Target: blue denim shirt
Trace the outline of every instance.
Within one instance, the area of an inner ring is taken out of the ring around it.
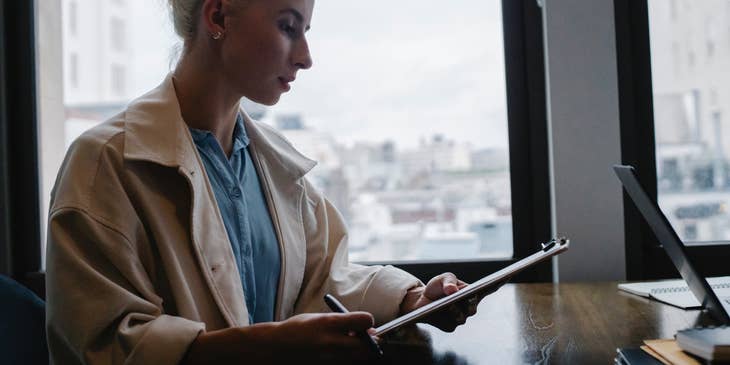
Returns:
[[[245,131],[242,117],[238,115],[233,135],[234,143],[230,159],[226,156],[213,134],[208,131],[189,128],[195,144],[199,152],[217,201],[239,270],[250,321],[254,323],[273,321],[276,297],[281,267],[280,249],[268,208],[257,174],[248,150],[249,139]]]

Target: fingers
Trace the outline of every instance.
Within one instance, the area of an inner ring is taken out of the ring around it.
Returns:
[[[424,291],[424,295],[431,300],[436,300],[440,298],[454,293],[460,289],[459,284],[460,280],[458,280],[454,274],[448,272],[436,276],[429,281]]]
[[[455,275],[449,272],[442,274],[443,276],[442,282],[443,292],[446,296],[454,293],[459,290],[459,281]]]
[[[361,312],[336,313],[326,314],[322,333],[328,346],[328,352],[335,358],[340,358],[343,356],[349,359],[370,359],[373,355],[373,350],[357,335],[363,331],[369,334],[374,334],[374,318],[369,312]]]
[[[297,356],[291,360],[304,360],[304,363],[335,364],[369,363],[376,354],[363,339],[358,335],[366,331],[373,334],[373,316],[365,312],[352,312],[348,313],[314,313],[297,315],[279,323],[274,329],[274,336],[284,349],[290,349],[276,354],[288,360],[288,356]]]
[[[462,306],[456,305],[452,305],[449,312],[451,313],[453,322],[457,325],[456,326],[464,324],[466,322],[467,316],[466,310]]]
[[[478,301],[471,301],[467,299],[451,305],[447,307],[443,310],[431,316],[425,321],[445,332],[453,332],[457,327],[466,323],[468,317],[473,316],[477,311]],[[479,298],[475,296],[469,299],[475,298]]]
[[[328,321],[327,325],[331,328],[341,330],[345,333],[351,331],[357,332],[364,331],[373,327],[374,321],[372,314],[365,312],[357,311],[359,312],[339,313],[333,313],[328,315]]]
[[[461,302],[463,312],[465,312],[467,317],[473,316],[477,312],[477,308],[482,297],[478,296],[474,296],[469,298],[462,303]]]
[[[467,308],[466,312],[468,317],[475,315],[477,313],[478,303],[476,304],[470,304]]]
[[[465,323],[466,319],[466,315],[462,311],[457,305],[450,305],[442,312],[435,315],[427,322],[446,332],[452,332],[460,325]]]

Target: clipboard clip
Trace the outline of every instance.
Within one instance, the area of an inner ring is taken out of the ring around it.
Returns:
[[[546,252],[553,248],[554,246],[558,245],[562,246],[563,245],[567,242],[567,238],[565,237],[559,237],[551,240],[545,243],[541,244],[542,248],[543,249],[541,250]]]

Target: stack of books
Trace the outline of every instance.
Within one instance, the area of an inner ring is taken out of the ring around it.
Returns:
[[[724,326],[722,327],[712,327],[696,328],[679,331],[675,337],[679,347],[685,351],[703,359],[714,362],[730,362],[730,327]]]
[[[678,332],[675,339],[661,340],[646,340],[641,348],[627,348],[617,349],[617,355],[615,359],[615,365],[700,365],[704,363],[717,364],[730,364],[730,327],[706,327],[682,330]]]

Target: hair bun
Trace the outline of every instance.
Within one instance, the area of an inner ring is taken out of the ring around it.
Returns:
[[[203,0],[168,0],[171,12],[172,19],[175,31],[178,35],[185,40],[192,39],[195,34],[198,19]]]

